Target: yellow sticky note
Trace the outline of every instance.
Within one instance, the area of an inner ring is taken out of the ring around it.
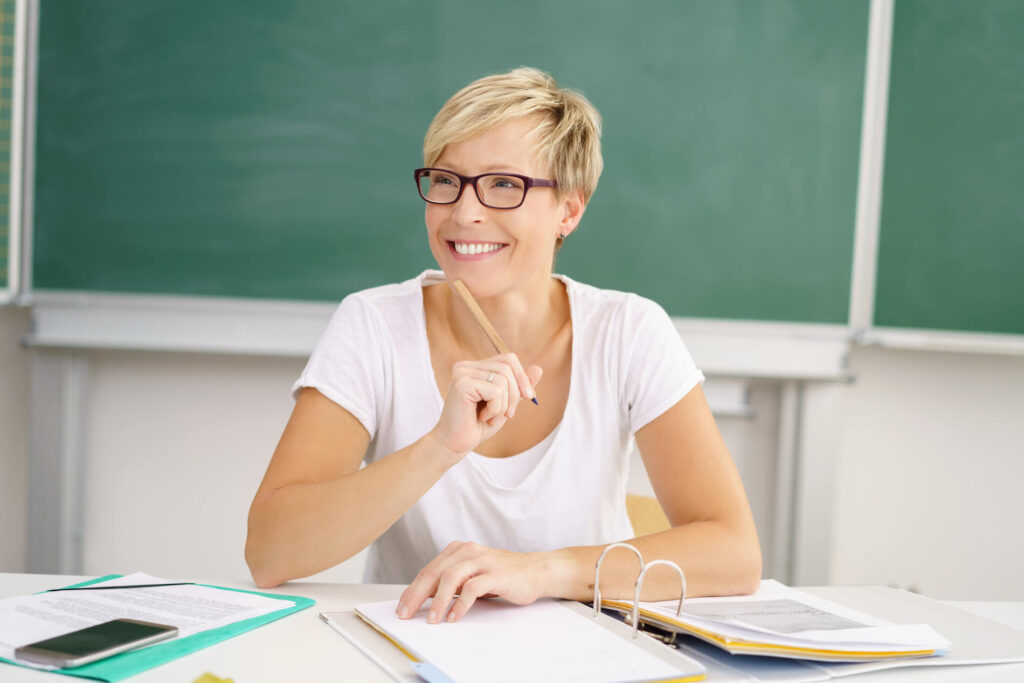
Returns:
[[[204,673],[203,675],[193,681],[192,683],[234,683],[233,679],[227,678],[221,678],[210,673]]]

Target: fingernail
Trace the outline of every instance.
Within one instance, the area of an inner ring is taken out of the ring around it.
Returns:
[[[397,616],[401,618],[406,618],[406,606],[404,602],[399,602],[396,611]]]
[[[446,619],[447,622],[453,622],[455,621],[455,617],[454,612],[449,612],[449,613]]]
[[[437,611],[430,611],[428,618],[428,623],[437,623],[439,620],[439,615]]]

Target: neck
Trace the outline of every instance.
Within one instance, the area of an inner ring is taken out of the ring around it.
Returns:
[[[490,297],[477,298],[478,304],[512,353],[516,354],[524,366],[530,364],[544,349],[557,331],[569,317],[568,301],[563,283],[546,274],[543,278],[535,278],[515,288]],[[447,316],[450,328],[467,355],[476,358],[484,358],[498,353],[468,308],[450,287],[447,293]]]

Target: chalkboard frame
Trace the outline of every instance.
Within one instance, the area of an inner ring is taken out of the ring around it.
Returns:
[[[864,202],[858,196],[856,261],[852,275],[850,317],[841,324],[799,323],[698,319],[691,316],[674,316],[681,328],[693,323],[705,328],[719,330],[725,340],[751,335],[774,338],[835,340],[841,337],[854,344],[892,347],[1006,354],[1024,354],[1024,338],[1020,335],[879,326],[874,319],[875,262],[869,256],[877,246],[879,216],[872,215],[871,198]],[[123,308],[122,302],[129,299],[136,302],[128,308],[139,308],[173,299],[164,295],[108,295],[97,292],[32,290],[27,286],[25,297],[53,315],[46,318],[52,322],[66,313],[69,300],[85,311],[92,310],[102,317],[104,310]],[[72,321],[55,335],[52,324],[31,339],[30,344],[73,347],[80,343],[87,347],[126,348],[137,342],[118,343],[116,329],[104,340],[89,339],[84,327],[75,331],[76,322]],[[870,31],[881,37],[868,43],[868,60],[887,60],[892,38],[893,0],[871,0]],[[864,130],[861,137],[885,136],[887,73],[885,78],[866,84]],[[862,148],[859,190],[863,195],[865,185],[880,184],[882,164]],[[271,327],[283,321],[279,313],[289,302],[265,301],[266,321]],[[881,99],[881,125],[871,132],[868,117],[872,97]],[[788,364],[768,361],[757,374],[785,376],[791,369]],[[199,301],[209,301],[231,317],[235,303],[213,297],[200,297]],[[164,348],[171,350],[202,350],[204,342],[183,340]],[[265,353],[243,343],[234,350],[245,353]],[[138,343],[144,348],[162,348],[157,340],[150,339]],[[286,349],[276,349],[269,353],[293,353]],[[216,350],[232,352],[229,344]],[[292,302],[291,306],[305,306],[305,302]],[[841,375],[844,371],[840,364],[835,371]],[[727,368],[730,362],[723,362],[720,367]],[[26,251],[31,251],[31,244],[25,244]],[[31,270],[31,260],[24,265]],[[81,324],[81,317],[72,316]],[[864,259],[861,252],[870,254]]]
[[[17,298],[21,277],[21,225],[20,216],[22,180],[21,149],[24,96],[24,6],[16,0],[0,0],[0,153],[0,263],[0,304],[12,302]]]

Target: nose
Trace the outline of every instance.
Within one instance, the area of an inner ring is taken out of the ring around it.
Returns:
[[[452,218],[460,223],[468,224],[469,223],[480,222],[486,209],[477,196],[475,184],[465,183],[462,188],[461,195],[452,206]]]

